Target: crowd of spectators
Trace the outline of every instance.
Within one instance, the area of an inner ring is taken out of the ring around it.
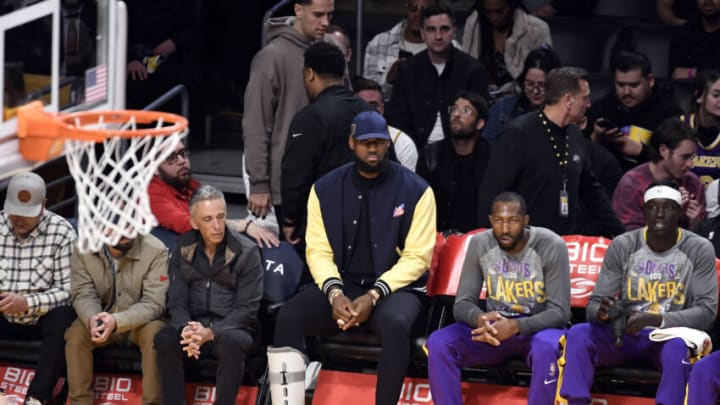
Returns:
[[[609,68],[610,90],[591,101],[596,72],[565,64],[552,43],[552,25],[542,18],[566,9],[563,1],[477,0],[462,30],[452,9],[432,0],[408,0],[405,19],[367,42],[362,73],[350,79],[348,65],[354,56],[347,28],[332,26],[334,0],[295,0],[292,15],[267,21],[267,43],[253,58],[244,97],[243,134],[245,146],[243,175],[247,180],[248,218],[229,221],[223,193],[190,179],[189,151],[181,145],[162,163],[149,188],[153,212],[171,235],[171,259],[155,236],[126,239],[97,253],[72,253],[73,228],[44,209],[44,182],[32,176],[13,179],[0,223],[3,257],[14,257],[19,267],[0,293],[3,330],[44,339],[41,368],[29,390],[27,404],[45,404],[64,364],[58,344],[64,338],[71,403],[92,401],[92,349],[103,345],[128,342],[140,347],[143,358],[143,403],[182,402],[175,385],[184,380],[182,357],[218,357],[217,403],[232,403],[239,388],[247,354],[258,335],[258,310],[262,292],[262,272],[258,248],[289,242],[307,262],[311,280],[281,311],[270,358],[270,380],[277,386],[276,364],[305,364],[303,336],[337,334],[366,322],[382,342],[376,404],[395,404],[407,365],[410,330],[422,307],[419,290],[424,282],[436,231],[451,233],[491,227],[471,242],[475,248],[464,266],[462,296],[455,308],[457,323],[430,340],[432,394],[457,403],[456,387],[441,382],[464,365],[451,358],[458,349],[471,356],[471,343],[502,347],[505,339],[514,352],[538,359],[532,372],[556,385],[530,389],[538,403],[549,402],[557,384],[555,367],[562,350],[553,346],[568,318],[566,271],[566,251],[557,235],[584,233],[614,238],[608,272],[587,316],[591,326],[573,327],[568,351],[587,351],[583,344],[593,340],[615,300],[638,293],[638,286],[617,296],[622,276],[641,286],[652,278],[626,275],[625,261],[637,262],[636,251],[659,263],[672,250],[670,269],[682,268],[683,284],[703,275],[703,292],[679,303],[668,289],[662,309],[651,298],[636,300],[629,315],[627,334],[635,336],[642,327],[685,326],[706,328],[718,299],[708,265],[712,243],[718,255],[720,151],[720,0],[697,0],[694,7],[679,8],[680,1],[657,1],[659,19],[675,27],[669,45],[669,78],[656,77],[651,60],[642,50],[615,49]],[[139,108],[175,83],[185,83],[196,96],[204,91],[193,61],[204,31],[193,19],[190,2],[129,2],[128,104]],[[490,268],[495,261],[532,284],[544,283],[517,305],[489,292],[488,314],[476,307],[481,285],[503,286]],[[572,381],[597,366],[577,363],[561,394],[578,403],[588,400],[585,387]],[[42,273],[22,254],[52,247],[58,274]],[[692,82],[689,105],[680,105],[673,93],[674,82]],[[490,350],[472,354],[479,364],[505,358]],[[299,385],[290,390],[271,389],[274,400],[290,400]],[[689,305],[701,299],[705,312],[683,319]],[[689,379],[689,367],[674,371],[675,386]],[[64,336],[47,332],[43,322],[68,330]],[[662,382],[660,392],[674,400],[678,394]],[[705,369],[718,366],[717,355],[701,362]],[[672,355],[687,360],[674,342]],[[547,348],[531,355],[533,344]]]

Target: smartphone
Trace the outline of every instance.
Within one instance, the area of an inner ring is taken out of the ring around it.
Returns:
[[[601,118],[596,121],[597,125],[606,130],[609,130],[614,128],[618,128],[618,126],[614,123],[608,119],[604,118]]]

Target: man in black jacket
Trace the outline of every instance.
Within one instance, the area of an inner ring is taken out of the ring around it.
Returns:
[[[387,106],[386,115],[389,124],[400,129],[412,137],[419,151],[427,144],[441,140],[450,128],[449,116],[447,108],[460,90],[468,90],[487,97],[488,78],[486,70],[481,63],[469,55],[453,47],[452,42],[455,36],[455,24],[453,14],[449,8],[432,6],[424,10],[421,17],[422,25],[422,36],[427,46],[426,50],[410,58],[400,66],[390,102]]]
[[[194,230],[179,236],[170,264],[170,285],[168,295],[168,309],[171,323],[155,336],[158,366],[160,373],[164,404],[185,404],[183,358],[215,357],[219,360],[216,376],[216,404],[234,404],[244,375],[244,361],[258,330],[258,310],[263,293],[262,270],[259,252],[254,243],[229,231],[226,226],[226,205],[223,193],[211,186],[203,185],[195,191],[190,201],[191,222]]]
[[[479,95],[466,91],[461,91],[456,97],[450,109],[450,136],[438,142],[426,145],[417,169],[418,174],[427,180],[435,193],[438,216],[437,228],[441,231],[452,230],[467,232],[478,227],[477,197],[479,185],[483,178],[490,154],[490,144],[480,136],[488,115],[487,102]]]
[[[353,160],[353,155],[347,143],[353,118],[360,112],[371,110],[370,106],[343,85],[343,77],[345,70],[345,61],[342,51],[336,46],[321,41],[310,46],[306,51],[303,72],[304,85],[311,103],[297,113],[290,124],[285,151],[281,167],[281,195],[283,203],[280,215],[283,235],[290,243],[297,244],[302,240],[304,233],[307,199],[313,182],[329,171]]]
[[[577,232],[577,217],[581,201],[586,205],[592,217],[600,223],[606,236],[619,235],[626,230],[613,211],[609,198],[591,171],[589,152],[581,131],[575,124],[584,118],[586,110],[590,105],[590,93],[587,71],[573,67],[562,67],[548,72],[545,88],[545,107],[540,111],[522,115],[509,122],[501,139],[491,155],[480,192],[479,217],[484,222],[480,225],[489,226],[486,215],[493,197],[504,191],[514,191],[523,196],[527,203],[527,211],[535,225],[548,228],[561,235],[567,235]]]

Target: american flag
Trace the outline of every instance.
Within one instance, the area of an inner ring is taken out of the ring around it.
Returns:
[[[86,70],[85,77],[85,103],[92,103],[106,99],[107,91],[107,69],[105,64],[102,64],[93,68]]]

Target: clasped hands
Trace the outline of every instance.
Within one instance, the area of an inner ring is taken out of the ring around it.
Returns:
[[[333,301],[333,316],[339,328],[345,331],[354,326],[358,326],[367,320],[372,312],[373,307],[372,298],[369,294],[364,294],[351,301],[346,295],[338,295]]]
[[[213,339],[214,335],[211,329],[204,327],[201,323],[194,321],[189,321],[185,327],[181,330],[181,339],[180,343],[182,347],[182,350],[186,352],[188,357],[192,357],[197,360],[201,354],[200,347],[206,342]]]
[[[476,323],[477,327],[471,331],[472,341],[484,342],[494,346],[499,346],[501,342],[514,335],[519,333],[519,324],[517,320],[505,317],[496,311],[487,313],[483,313],[478,316]]]
[[[91,338],[91,342],[98,345],[106,343],[114,331],[116,330],[117,326],[115,319],[109,312],[101,312],[91,317],[90,317],[88,326],[90,331]]]
[[[10,292],[4,292],[0,294],[0,312],[6,314],[11,315],[15,315],[24,313],[28,311],[28,303],[26,298],[22,295],[16,293]]]

